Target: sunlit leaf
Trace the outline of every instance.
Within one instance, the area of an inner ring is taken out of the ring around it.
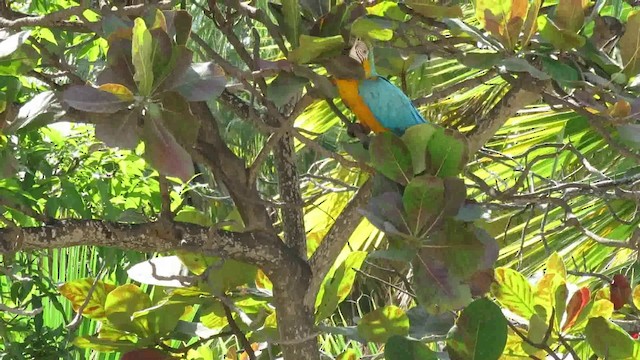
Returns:
[[[409,326],[409,320],[405,312],[400,308],[391,305],[377,309],[364,315],[358,325],[358,333],[364,338],[369,341],[376,342],[384,342],[394,335],[405,336],[408,334]]]
[[[61,294],[71,301],[74,311],[78,311],[82,306],[82,315],[89,318],[101,320],[106,318],[105,309],[105,303],[107,294],[115,288],[115,286],[92,278],[85,278],[68,282],[60,286],[59,290]],[[86,300],[91,290],[93,290],[88,301]]]
[[[328,37],[316,37],[305,35],[300,35],[300,45],[289,54],[289,59],[294,62],[299,64],[303,64],[311,62],[316,59],[323,56],[327,56],[333,53],[340,52],[344,46],[344,39],[339,35]]]
[[[637,75],[640,70],[640,11],[635,11],[629,15],[626,26],[625,24],[626,30],[619,41],[620,57],[621,55],[623,66],[623,71],[626,75],[631,76]]]
[[[339,303],[345,300],[350,293],[357,274],[356,270],[360,268],[367,256],[367,253],[363,251],[355,251],[350,254],[341,265],[337,268],[333,274],[329,274],[323,283],[323,287],[316,302],[316,320],[321,320],[331,315],[335,310]]]
[[[151,335],[147,319],[133,319],[133,315],[136,311],[143,310],[151,306],[151,301],[148,295],[143,292],[138,286],[131,284],[122,285],[109,292],[106,298],[105,305],[105,313],[108,320],[118,329],[135,333],[142,336],[146,336]]]
[[[152,37],[143,19],[141,18],[136,18],[134,22],[132,42],[132,62],[135,69],[134,78],[138,86],[138,89],[142,95],[150,95],[152,90],[154,81],[153,66],[153,50]]]
[[[495,282],[491,288],[492,295],[496,297],[501,304],[513,312],[523,317],[528,319],[535,313],[534,306],[533,290],[531,286],[523,275],[516,271],[508,268],[500,267],[495,269]]]

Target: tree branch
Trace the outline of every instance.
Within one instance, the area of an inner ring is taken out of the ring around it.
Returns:
[[[368,179],[361,187],[359,191],[340,214],[310,259],[309,262],[313,276],[309,287],[305,296],[305,305],[312,308],[315,304],[316,297],[324,278],[331,268],[336,258],[347,243],[351,234],[362,218],[359,209],[363,207],[370,197],[373,184],[372,180]]]
[[[544,86],[536,86],[530,87],[522,85],[527,81],[534,81],[529,76],[522,75],[505,95],[498,104],[481,119],[468,135],[469,143],[469,153],[473,154],[485,145],[506,122],[510,118],[514,116],[519,111],[527,106],[538,102],[541,97],[540,93],[543,91]]]
[[[236,232],[227,231],[164,219],[160,221],[141,224],[112,223],[98,220],[61,220],[38,227],[22,228],[0,228],[0,252],[5,253],[13,250],[17,238],[22,237],[22,251],[62,248],[83,245],[103,246],[142,252],[165,252],[183,250],[238,260],[257,265],[264,270],[268,276],[272,276],[284,264],[291,263],[291,258],[295,256],[280,240],[276,235],[266,231]]]

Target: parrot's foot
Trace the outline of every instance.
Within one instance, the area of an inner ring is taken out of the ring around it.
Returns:
[[[368,136],[371,131],[371,129],[365,125],[361,123],[352,123],[347,126],[347,132],[350,137],[358,138],[365,148],[368,148],[369,140]]]

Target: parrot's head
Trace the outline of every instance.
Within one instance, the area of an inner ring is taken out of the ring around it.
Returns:
[[[355,41],[349,53],[350,57],[355,60],[362,64],[367,78],[375,75],[374,72],[373,62],[371,56],[369,48],[366,43],[358,38]]]

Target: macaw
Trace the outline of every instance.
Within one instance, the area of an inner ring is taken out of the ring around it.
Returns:
[[[364,67],[365,78],[360,80],[356,79],[349,79],[333,78],[339,94],[346,106],[350,108],[360,122],[375,133],[390,131],[401,136],[408,127],[427,122],[413,105],[411,101],[400,89],[383,77],[377,74],[373,59],[373,54],[365,43],[357,38],[348,55]]]

